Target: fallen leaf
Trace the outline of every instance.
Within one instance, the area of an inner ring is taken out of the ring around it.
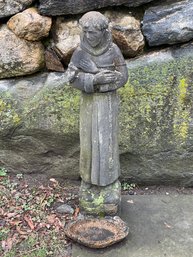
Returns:
[[[46,224],[46,228],[49,229],[50,229],[51,225],[50,224]]]
[[[50,178],[50,182],[57,184],[58,184],[58,181],[56,179],[52,178]]]
[[[24,235],[28,234],[26,231],[22,231],[19,226],[16,226],[16,230],[20,235]]]
[[[2,240],[2,244],[1,242],[2,248],[5,252],[6,250],[6,241],[4,240]]]
[[[20,240],[19,238],[18,243],[22,241],[27,239],[28,237],[28,235],[20,235]]]
[[[76,219],[80,211],[80,208],[76,207],[75,211],[74,212],[74,218]]]
[[[4,215],[4,211],[1,207],[0,210],[0,215]]]
[[[17,213],[7,213],[6,217],[7,216],[9,218],[11,218],[17,215]]]
[[[56,216],[54,225],[57,232],[59,232],[60,229],[64,227],[62,223],[58,217],[57,218]]]
[[[5,252],[6,252],[12,249],[12,245],[13,245],[14,238],[7,238],[7,240],[3,240],[2,243],[2,247]]]
[[[42,185],[38,187],[40,188],[38,189],[42,190],[46,190],[47,188],[44,186]]]
[[[53,225],[55,222],[56,215],[54,214],[49,215],[47,216],[47,220],[49,224]]]
[[[19,220],[12,220],[14,221],[9,221],[9,224],[13,226],[17,226],[21,223],[23,222]]]
[[[172,227],[172,226],[165,222],[164,221],[164,225],[167,226],[165,227],[171,229]]]
[[[31,218],[30,215],[24,215],[24,219],[27,223],[31,230],[34,230],[35,228],[35,227]]]
[[[132,200],[127,200],[128,203],[134,204],[134,201]]]
[[[57,202],[64,203],[64,200],[62,198],[58,198],[57,201]]]
[[[38,231],[43,228],[47,227],[48,229],[47,225],[49,225],[49,229],[50,227],[50,225],[49,224],[43,223],[39,223],[36,229],[36,231]]]

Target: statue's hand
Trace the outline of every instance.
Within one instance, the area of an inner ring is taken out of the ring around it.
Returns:
[[[83,60],[80,60],[79,67],[84,71],[89,73],[93,73],[94,74],[98,72],[98,69],[94,62],[90,60],[85,59],[81,59]]]
[[[117,76],[116,72],[107,70],[103,70],[105,71],[102,71],[98,73],[94,76],[94,85],[96,85],[99,84],[97,85],[107,84],[111,83],[115,81]]]

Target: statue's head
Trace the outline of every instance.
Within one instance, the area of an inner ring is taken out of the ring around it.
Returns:
[[[108,26],[109,23],[107,18],[99,12],[92,11],[87,13],[79,20],[79,24],[80,24],[82,29],[81,40],[81,46],[96,54],[105,47],[106,48],[111,42],[111,37],[110,32]]]

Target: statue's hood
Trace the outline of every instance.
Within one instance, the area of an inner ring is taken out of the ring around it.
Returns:
[[[112,45],[112,38],[110,33],[109,30],[106,30],[106,33],[105,33],[103,38],[101,42],[98,46],[94,48],[91,46],[89,44],[86,38],[85,39],[83,32],[81,35],[81,41],[80,45],[81,49],[82,49],[92,55],[98,56],[101,55],[107,51]]]

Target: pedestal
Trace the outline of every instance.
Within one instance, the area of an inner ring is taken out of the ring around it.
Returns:
[[[83,182],[82,180],[79,195],[79,199],[81,211],[87,214],[100,216],[111,215],[115,215],[118,213],[120,204],[121,202],[121,184],[119,180],[118,180],[113,183],[107,186],[102,187]]]

